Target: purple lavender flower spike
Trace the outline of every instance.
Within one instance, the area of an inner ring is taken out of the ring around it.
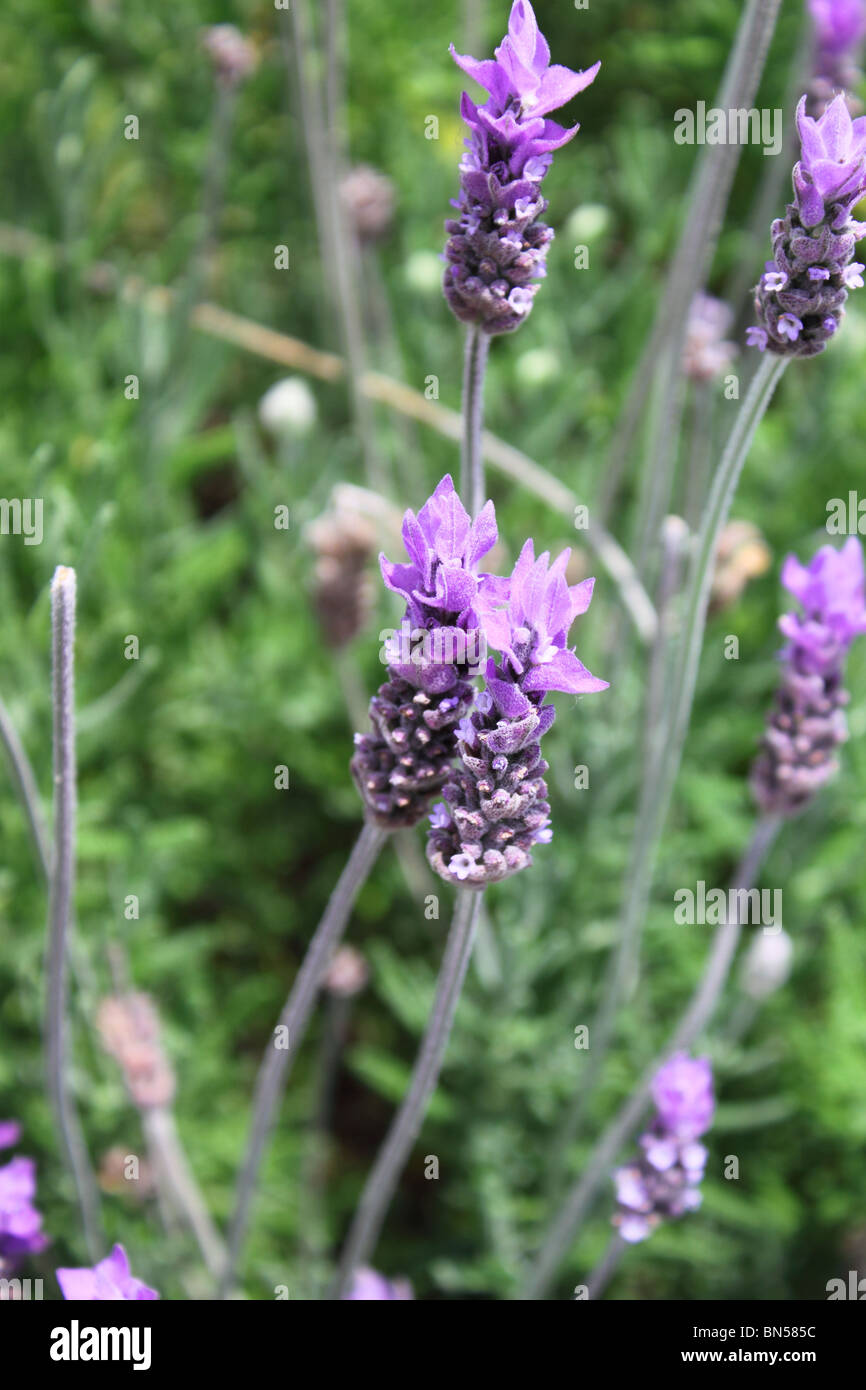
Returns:
[[[390,1281],[371,1268],[363,1267],[355,1271],[352,1284],[347,1293],[343,1296],[345,1301],[413,1301],[412,1286],[405,1280]]]
[[[0,1278],[12,1275],[26,1256],[39,1253],[47,1247],[48,1240],[42,1231],[42,1217],[34,1205],[36,1193],[36,1173],[34,1160],[26,1157],[16,1157],[0,1169]],[[18,1136],[13,1134],[14,1123],[8,1121],[7,1144],[15,1143]]]
[[[439,875],[457,886],[481,889],[530,865],[533,845],[550,841],[549,812],[540,739],[554,721],[554,706],[543,703],[545,694],[555,690],[579,694],[607,689],[607,683],[594,677],[565,645],[572,620],[589,608],[594,580],[569,587],[564,576],[570,551],[563,552],[551,566],[547,552],[536,559],[532,540],[525,543],[510,580],[482,583],[477,608],[488,642],[503,654],[501,664],[488,660],[486,686],[469,717],[473,737],[464,729],[459,746],[461,765],[444,789],[445,801],[434,810],[427,845],[428,860]]]
[[[866,116],[852,120],[843,94],[837,95],[817,121],[806,114],[806,96],[797,105],[797,123],[802,147],[801,158],[793,170],[794,201],[772,226],[773,255],[755,291],[755,308],[758,324],[746,333],[749,344],[782,356],[810,357],[822,352],[842,321],[849,289],[858,277],[852,265],[856,242],[866,234],[866,224],[853,220],[852,209],[866,193]]]
[[[714,1112],[714,1099],[711,1066],[706,1058],[692,1059],[682,1052],[674,1055],[657,1073],[651,1088],[657,1111],[650,1127],[638,1140],[640,1153],[633,1162],[616,1170],[613,1176],[618,1206],[612,1220],[622,1239],[630,1244],[645,1240],[662,1221],[697,1208],[701,1202],[700,1184],[706,1163],[707,1150],[698,1140],[711,1125]]]
[[[116,1243],[109,1256],[100,1261],[92,1268],[59,1268],[55,1273],[65,1301],[138,1301],[159,1299],[159,1293],[131,1275],[128,1258],[122,1245]]]
[[[807,0],[813,27],[813,79],[810,85],[808,109],[810,115],[819,116],[837,91],[844,91],[850,109],[853,100],[850,94],[860,81],[859,58],[866,32],[866,0]]]
[[[803,614],[786,613],[778,623],[788,643],[781,653],[782,678],[752,772],[751,787],[759,805],[766,814],[796,815],[839,768],[834,751],[848,737],[844,710],[849,698],[843,684],[846,655],[855,636],[866,631],[866,605],[862,548],[858,539],[851,536],[840,550],[828,545],[821,548],[808,566],[801,565],[794,555],[788,555],[782,570],[782,583],[802,606]]]
[[[492,335],[515,331],[528,316],[541,278],[545,275],[546,254],[554,232],[539,220],[548,205],[539,188],[556,150],[573,138],[579,127],[564,128],[548,118],[549,113],[564,105],[595,79],[600,63],[580,73],[550,62],[550,49],[539,30],[530,0],[516,0],[512,7],[507,34],[492,60],[479,60],[450,51],[459,67],[490,94],[487,102],[478,107],[464,92],[460,112],[470,132],[462,162],[460,198],[454,203],[460,217],[447,221],[445,296],[456,317]]]
[[[488,501],[473,523],[463,507],[448,474],[416,517],[410,509],[405,515],[402,532],[409,562],[395,563],[379,558],[385,585],[407,601],[402,630],[384,646],[389,675],[369,704],[373,733],[356,735],[356,750],[350,766],[370,818],[386,830],[416,824],[428,810],[432,798],[441,792],[456,752],[456,729],[471,707],[475,692],[468,679],[480,660],[482,635],[475,609],[479,592],[478,564],[498,539],[493,503]]]

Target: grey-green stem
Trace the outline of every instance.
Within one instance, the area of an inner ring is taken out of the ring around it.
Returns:
[[[471,517],[476,517],[485,501],[483,437],[483,394],[490,340],[489,335],[476,327],[469,327],[466,334],[462,406],[463,430],[461,461],[461,498]]]
[[[249,1225],[250,1211],[262,1161],[279,1103],[305,1031],[319,989],[332,955],[343,935],[352,907],[378,856],[388,832],[366,821],[314,934],[300,969],[267,1046],[258,1072],[253,1101],[253,1114],[245,1157],[238,1179],[234,1211],[229,1232],[227,1259],[220,1286],[220,1297],[228,1298]]]
[[[69,1055],[66,1018],[69,938],[72,926],[75,876],[76,776],[74,688],[74,651],[76,604],[76,577],[73,569],[61,566],[56,569],[51,585],[54,814],[54,849],[51,866],[46,982],[45,1050],[48,1087],[65,1160],[73,1176],[89,1255],[94,1262],[101,1256],[103,1243],[98,1190],[91,1168],[69,1084]]]
[[[666,1060],[677,1051],[689,1049],[710,1021],[729,974],[741,933],[741,923],[734,917],[718,926],[703,974],[667,1045],[648,1066],[636,1088],[606,1129],[593,1150],[583,1173],[554,1215],[538,1256],[518,1297],[527,1300],[542,1299],[567,1251],[577,1237],[581,1223],[601,1183],[609,1176],[620,1149],[639,1122],[649,1101],[653,1079]],[[732,888],[739,889],[751,887],[782,826],[779,818],[762,818],[757,823],[753,835],[734,877]]]
[[[417,1057],[410,1086],[376,1159],[365,1186],[343,1250],[333,1296],[340,1299],[350,1286],[355,1270],[365,1264],[373,1252],[395,1191],[436,1087],[473,948],[483,895],[478,891],[460,890],[446,946],[428,1026]]]

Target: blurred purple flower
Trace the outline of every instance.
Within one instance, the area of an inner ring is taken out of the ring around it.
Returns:
[[[782,583],[802,606],[803,615],[792,612],[782,616],[778,626],[788,641],[781,653],[782,677],[751,777],[753,793],[765,814],[793,815],[803,809],[817,791],[839,769],[834,751],[848,737],[844,709],[849,697],[844,687],[844,667],[852,640],[866,631],[866,604],[862,548],[858,539],[851,536],[839,550],[829,545],[820,548],[807,567],[790,554],[782,567]]]
[[[852,263],[856,242],[866,234],[866,225],[852,219],[852,208],[866,193],[866,116],[852,120],[843,94],[837,95],[817,121],[806,114],[806,96],[797,105],[797,124],[803,151],[793,171],[795,201],[788,206],[786,216],[772,223],[773,260],[768,262],[755,293],[755,309],[759,324],[746,332],[749,344],[778,355],[807,357],[822,352],[842,321],[849,288],[857,282]]]
[[[25,1256],[40,1253],[49,1243],[41,1230],[43,1218],[33,1204],[36,1194],[36,1170],[34,1161],[26,1157],[16,1157],[0,1169],[0,1277],[11,1274]],[[14,1122],[8,1122],[7,1136],[11,1136]],[[17,1141],[16,1135],[8,1139],[9,1144]]]
[[[344,1301],[413,1301],[413,1294],[410,1284],[404,1280],[389,1281],[371,1268],[363,1267],[355,1271],[352,1284],[348,1291],[344,1296]]]
[[[12,1147],[18,1143],[21,1132],[20,1124],[16,1121],[0,1121],[0,1149]]]
[[[549,118],[549,113],[568,102],[595,79],[600,63],[581,73],[550,63],[550,48],[539,30],[530,0],[516,0],[512,7],[507,34],[492,60],[477,60],[450,50],[459,67],[490,94],[486,103],[477,106],[464,92],[460,112],[470,132],[461,166],[461,195],[455,204],[461,216],[447,222],[445,297],[456,316],[492,335],[516,330],[528,315],[538,286],[532,282],[544,277],[546,252],[554,233],[538,220],[548,206],[539,189],[554,152],[574,137],[579,127],[564,128]]]
[[[612,1220],[623,1240],[633,1244],[642,1241],[664,1220],[697,1208],[701,1202],[700,1184],[706,1163],[707,1149],[696,1140],[711,1126],[714,1110],[714,1100],[711,1069],[707,1058],[691,1059],[683,1052],[673,1055],[657,1074],[651,1088],[657,1112],[649,1128],[638,1140],[640,1154],[633,1162],[616,1170],[613,1176],[616,1191],[617,1209]]]
[[[64,1299],[68,1301],[130,1301],[155,1300],[159,1298],[159,1294],[131,1275],[128,1258],[122,1245],[115,1244],[109,1256],[100,1261],[92,1268],[59,1268],[55,1273]]]
[[[450,815],[439,812],[428,834],[427,858],[440,877],[458,885],[479,888],[508,877],[530,865],[532,847],[552,838],[540,739],[554,721],[554,706],[542,703],[547,690],[579,694],[604,690],[607,684],[593,676],[566,645],[570,623],[590,606],[594,580],[569,587],[564,576],[570,552],[565,551],[552,565],[546,552],[536,559],[532,541],[526,542],[509,581],[493,580],[481,585],[476,606],[489,644],[504,654],[500,665],[488,660],[485,689],[469,716],[474,736],[460,740],[461,765],[443,791]]]

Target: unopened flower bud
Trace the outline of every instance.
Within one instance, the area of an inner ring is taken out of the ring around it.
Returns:
[[[743,960],[741,974],[741,986],[744,993],[754,1000],[763,1000],[785,984],[790,974],[793,954],[793,943],[790,936],[781,928],[777,931],[762,931],[753,940]]]

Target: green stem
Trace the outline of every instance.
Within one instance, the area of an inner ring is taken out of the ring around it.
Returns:
[[[244,1161],[238,1177],[234,1211],[228,1236],[228,1252],[220,1288],[220,1298],[228,1297],[247,1232],[251,1206],[262,1160],[280,1099],[304,1034],[323,977],[333,953],[342,938],[353,904],[377,859],[388,832],[370,823],[365,823],[311,942],[260,1064],[253,1100],[253,1116]]]
[[[462,401],[463,433],[461,457],[461,496],[465,507],[473,518],[477,516],[485,501],[483,442],[483,396],[485,375],[490,343],[490,336],[478,328],[468,327],[466,337]]]
[[[583,1173],[550,1223],[538,1256],[518,1297],[524,1300],[535,1300],[543,1297],[566,1253],[577,1237],[582,1220],[601,1183],[609,1178],[611,1169],[620,1149],[639,1122],[650,1098],[652,1083],[659,1069],[673,1053],[690,1048],[710,1020],[729,974],[741,932],[741,925],[736,916],[721,923],[716,932],[703,974],[667,1045],[647,1067],[639,1084],[606,1129],[593,1150]],[[760,819],[734,877],[732,889],[750,888],[779,832],[781,821],[774,817]]]
[[[340,1298],[350,1285],[356,1269],[366,1263],[373,1251],[397,1185],[436,1087],[473,948],[482,899],[482,892],[461,889],[458,897],[427,1029],[416,1061],[410,1086],[377,1157],[364,1189],[344,1247],[333,1297]]]

